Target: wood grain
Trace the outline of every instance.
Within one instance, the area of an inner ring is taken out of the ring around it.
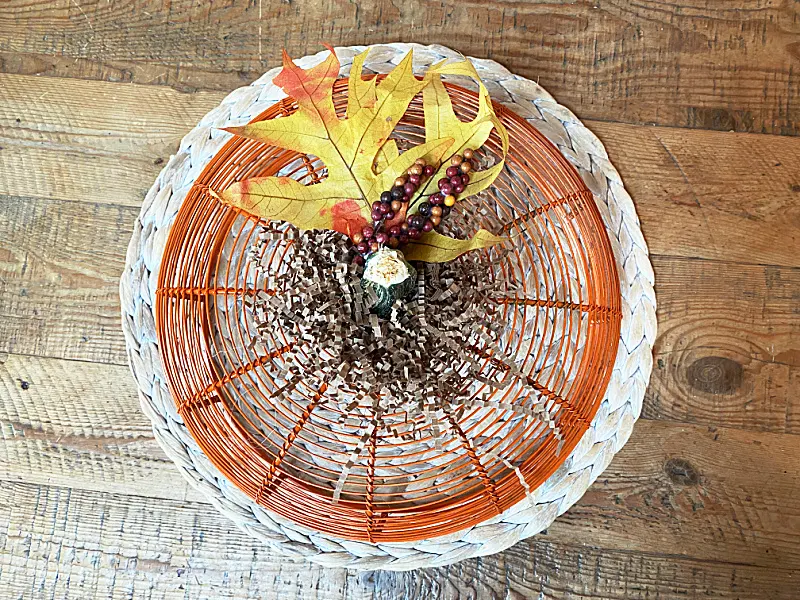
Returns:
[[[167,600],[208,599],[308,599],[367,598],[371,595],[359,575],[342,570],[316,567],[301,560],[283,557],[238,530],[208,505],[155,499],[146,501],[118,494],[102,494],[67,488],[3,482],[0,487],[0,587],[4,598],[86,600],[90,598]]]
[[[0,197],[0,297],[0,351],[126,364],[125,347],[120,325],[118,282],[123,268],[127,244],[138,209],[120,206],[31,199],[16,197]]]
[[[153,438],[150,422],[140,410],[136,389],[127,367],[5,354],[0,357],[0,480],[79,487],[88,490],[112,491],[131,495],[180,500],[200,500],[201,496],[184,480]]]
[[[800,298],[800,269],[746,265],[717,261],[657,257],[653,261],[658,289],[659,335],[654,348],[654,371],[646,394],[643,417],[776,432],[800,434],[800,402],[797,392],[800,381],[800,313],[797,309]]]
[[[401,39],[427,43],[446,43],[467,54],[493,57],[513,71],[540,82],[560,100],[587,118],[712,129],[797,134],[800,129],[800,109],[796,101],[800,88],[796,70],[800,55],[798,7],[794,2],[763,3],[758,0],[694,2],[683,0],[675,2],[609,0],[565,3],[424,1],[408,4],[379,0],[345,3],[335,0],[314,0],[278,3],[258,2],[195,3],[189,0],[120,2],[78,1],[36,4],[24,0],[5,2],[0,29],[3,70],[18,73],[37,73],[172,85],[179,89],[229,89],[277,64],[283,46],[295,57],[321,50],[321,40],[337,45],[380,43]]]
[[[598,134],[619,168],[636,203],[651,252],[663,255],[705,258],[746,263],[800,266],[800,140],[793,138],[634,126],[590,121],[586,124]],[[217,93],[182,94],[166,88],[52,78],[0,75],[0,86],[5,87],[0,102],[0,194],[109,203],[136,206],[179,141],[224,95]],[[97,106],[86,106],[85,97],[99,98]]]
[[[237,530],[207,505],[160,500],[143,503],[121,495],[56,487],[6,483],[0,487],[0,586],[9,596],[30,599],[145,598],[152,600],[239,598],[324,600],[336,598],[402,600],[433,598],[459,599],[598,598],[633,600],[656,597],[664,600],[714,597],[724,600],[793,599],[796,572],[706,561],[699,562],[651,554],[633,554],[553,541],[544,536],[519,544],[504,554],[469,560],[447,568],[406,573],[358,573],[319,567],[281,556]]]

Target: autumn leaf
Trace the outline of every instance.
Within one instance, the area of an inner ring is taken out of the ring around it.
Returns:
[[[488,247],[504,242],[506,238],[496,236],[481,228],[473,237],[467,240],[461,240],[448,237],[432,231],[423,234],[419,240],[412,241],[403,248],[403,253],[407,261],[419,261],[433,263],[437,263],[450,261],[469,251]]]
[[[488,139],[492,131],[496,129],[501,141],[501,158],[498,163],[487,169],[470,173],[470,182],[458,196],[459,201],[477,193],[489,187],[502,170],[508,150],[509,141],[506,129],[494,111],[490,96],[471,61],[464,59],[463,61],[447,63],[443,61],[430,66],[424,78],[428,84],[423,90],[426,141],[449,136],[454,140],[441,157],[442,162],[436,174],[427,181],[420,191],[419,196],[428,195],[435,191],[436,182],[443,177],[453,155],[462,153],[466,148],[475,149],[480,148]],[[441,79],[441,75],[458,75],[470,77],[478,83],[478,110],[474,119],[466,122],[460,120],[454,112],[450,97]],[[432,157],[425,157],[435,164]]]
[[[289,177],[264,177],[247,179],[232,185],[217,196],[223,201],[264,218],[286,220],[301,229],[331,229],[348,234],[367,222],[370,215],[370,204],[419,158],[426,156],[439,163],[444,153],[453,143],[453,138],[431,139],[400,154],[393,143],[386,142],[415,95],[428,84],[413,77],[411,52],[379,83],[362,80],[361,69],[368,50],[355,57],[349,83],[346,117],[341,120],[336,113],[332,99],[333,85],[339,73],[339,61],[330,47],[330,55],[323,62],[309,69],[303,69],[294,64],[284,50],[283,68],[273,81],[297,101],[298,109],[289,116],[257,122],[226,130],[235,134],[319,158],[326,167],[327,177],[318,183],[307,185]],[[374,167],[376,161],[381,163],[379,170]]]

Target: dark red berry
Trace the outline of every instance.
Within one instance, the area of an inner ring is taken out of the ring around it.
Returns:
[[[411,183],[415,185],[419,184],[421,179],[419,175],[417,175],[413,174],[409,176],[409,183]]]
[[[408,233],[408,237],[411,239],[419,239],[421,235],[421,230],[416,228],[410,228]]]
[[[469,174],[465,173],[462,173],[461,176],[462,184],[466,186],[469,182],[470,179]]]
[[[452,166],[447,168],[446,173],[447,177],[450,178],[459,174],[460,172],[460,168],[456,166]]]
[[[430,177],[434,173],[434,169],[432,165],[428,165],[424,167],[423,173],[426,177]]]
[[[402,201],[404,202],[408,202],[410,198],[411,197],[407,194],[404,194],[402,197]]]
[[[371,214],[372,219],[374,222],[378,222],[382,220],[384,215],[383,214],[380,210],[373,210]]]
[[[423,225],[422,229],[424,232],[428,232],[432,230],[433,228],[433,224],[430,220],[426,220],[424,224]]]
[[[378,232],[375,237],[375,241],[379,243],[380,244],[384,244],[388,241],[389,237],[385,232]]]
[[[459,184],[453,187],[453,191],[455,194],[459,194],[463,192],[464,190],[464,186],[463,184]]]
[[[374,228],[370,226],[366,226],[362,229],[362,233],[363,235],[365,240],[368,240],[373,236],[374,232]]]
[[[379,211],[384,215],[391,211],[391,207],[390,204],[380,204],[379,207]]]
[[[462,184],[462,178],[457,175],[452,177],[449,180],[452,186],[456,186]]]
[[[404,194],[404,190],[403,187],[399,186],[394,186],[391,191],[391,195],[393,199],[398,199],[402,198]]]
[[[440,205],[443,203],[444,199],[442,195],[440,194],[434,194],[429,197],[429,203],[433,205]]]
[[[438,180],[437,184],[440,190],[442,187],[442,186],[449,183],[449,179],[447,178],[442,178]]]
[[[380,201],[384,203],[388,203],[392,201],[392,195],[390,191],[385,191],[383,192],[382,192],[380,197]]]
[[[374,201],[371,206],[373,211],[380,209],[380,208],[382,204],[380,201]]]
[[[440,186],[440,192],[445,196],[451,194],[453,189],[453,187],[449,182]]]
[[[416,185],[409,181],[409,182],[405,184],[404,188],[405,194],[410,196],[411,195],[416,191],[417,187]]]
[[[359,253],[363,254],[367,252],[369,248],[369,244],[365,241],[363,241],[358,244],[357,244],[356,248]]]
[[[388,212],[383,215],[386,220],[390,220],[394,218],[396,216],[395,215],[394,211],[389,210],[391,211]]]

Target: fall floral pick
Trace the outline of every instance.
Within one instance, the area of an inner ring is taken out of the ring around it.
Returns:
[[[262,218],[287,221],[301,230],[328,229],[348,235],[358,250],[357,263],[376,254],[386,246],[402,249],[405,259],[426,262],[446,262],[465,252],[502,242],[501,238],[481,229],[469,240],[456,240],[435,231],[454,203],[488,188],[502,170],[508,147],[508,134],[494,111],[487,91],[470,60],[432,64],[421,79],[412,73],[412,51],[380,81],[362,76],[362,67],[369,50],[354,57],[349,82],[345,118],[338,118],[333,103],[333,86],[341,67],[332,47],[330,53],[326,59],[308,70],[296,66],[284,50],[282,69],[273,81],[296,100],[298,109],[289,116],[226,129],[235,134],[319,158],[326,167],[327,177],[309,186],[289,177],[256,177],[237,182],[216,196],[221,200]],[[441,75],[460,75],[473,78],[479,85],[479,106],[474,120],[462,121],[455,114]],[[414,97],[422,92],[426,141],[401,153],[392,134]],[[501,141],[500,160],[484,170],[476,170],[470,160],[495,129]]]

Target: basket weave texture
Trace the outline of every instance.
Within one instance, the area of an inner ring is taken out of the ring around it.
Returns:
[[[123,321],[132,369],[139,386],[142,406],[152,421],[158,441],[193,485],[205,493],[216,507],[244,530],[286,553],[302,555],[324,564],[354,568],[403,570],[447,564],[469,557],[495,553],[547,527],[555,517],[574,503],[608,464],[616,451],[624,444],[639,413],[652,362],[651,350],[656,328],[652,270],[632,202],[599,141],[571,113],[554,102],[538,85],[513,75],[493,61],[472,59],[493,98],[522,116],[550,140],[575,167],[592,194],[609,236],[620,279],[622,322],[619,348],[607,392],[592,422],[561,466],[541,485],[500,514],[444,536],[406,542],[349,541],[299,525],[255,503],[221,475],[195,443],[168,392],[158,349],[153,312],[159,271],[169,230],[194,181],[230,136],[217,128],[245,124],[285,96],[271,81],[279,69],[274,69],[250,86],[234,91],[182,141],[178,154],[172,157],[147,195],[131,241],[121,285]],[[364,68],[379,73],[389,71],[411,47],[408,43],[373,47]],[[414,46],[416,69],[457,54],[442,46]],[[336,48],[344,76],[348,74],[352,57],[365,47]],[[326,51],[295,62],[306,69],[324,58]]]

